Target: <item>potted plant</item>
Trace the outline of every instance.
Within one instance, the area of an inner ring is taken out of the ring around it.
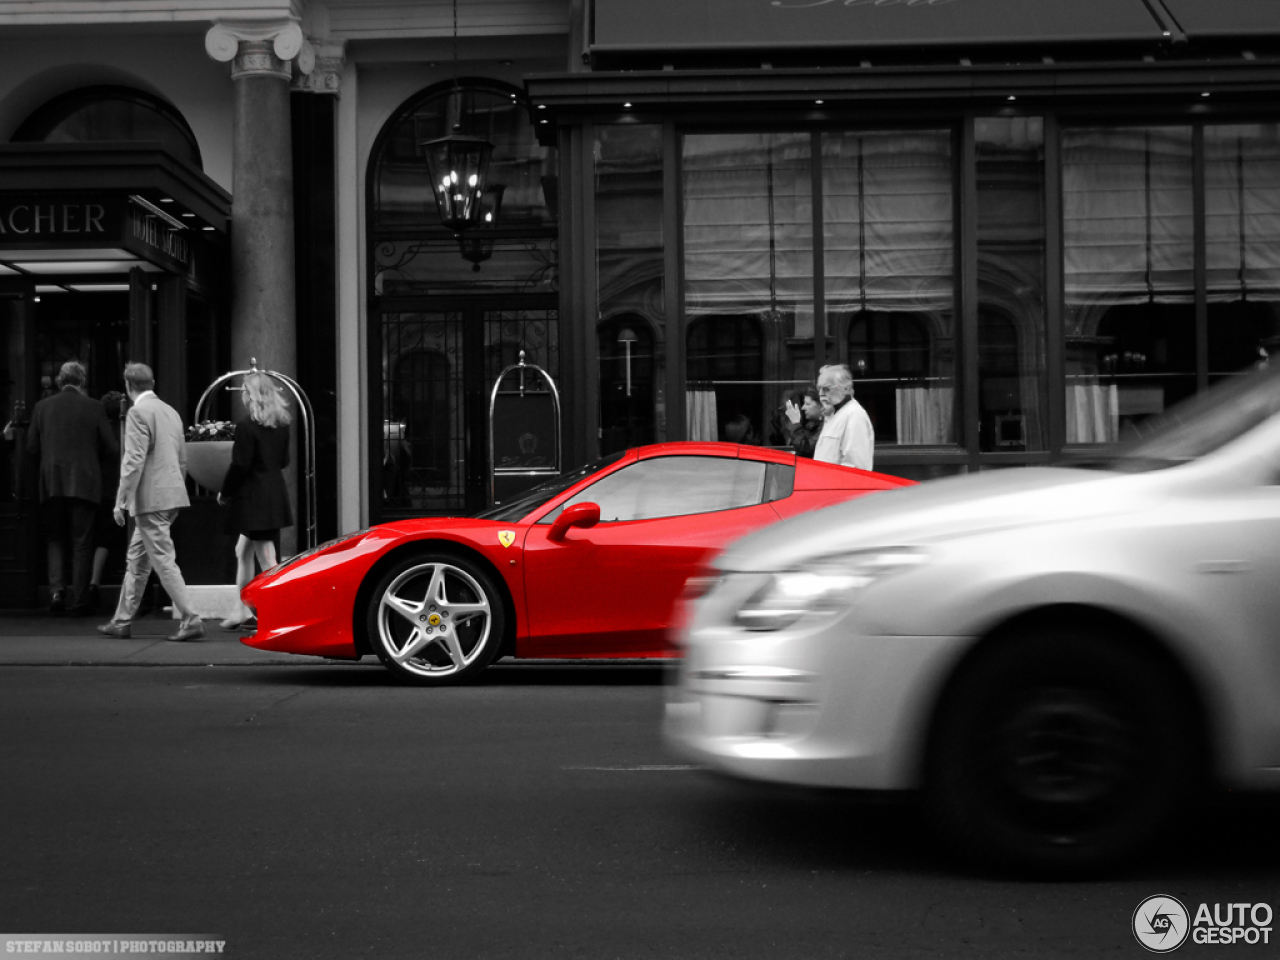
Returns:
[[[215,493],[220,492],[227,469],[230,465],[234,438],[234,422],[206,420],[188,427],[186,438],[186,449],[187,473],[198,485]]]

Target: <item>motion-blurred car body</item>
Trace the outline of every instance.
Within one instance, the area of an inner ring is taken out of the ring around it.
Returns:
[[[374,653],[400,678],[423,684],[452,683],[472,677],[499,655],[533,658],[640,658],[673,656],[668,630],[673,605],[690,575],[729,540],[782,518],[911,481],[798,458],[794,454],[738,444],[677,442],[629,450],[529,491],[517,500],[472,518],[423,518],[383,524],[322,545],[259,576],[241,592],[259,620],[256,633],[243,642],[259,649],[343,659]]]
[[[1253,373],[1170,412],[1154,432],[1091,467],[1015,469],[939,480],[778,524],[733,543],[703,576],[715,585],[684,613],[683,658],[667,705],[667,737],[682,753],[721,771],[761,781],[880,790],[921,788],[933,821],[965,851],[1027,868],[1094,868],[1113,861],[1165,828],[1206,780],[1249,788],[1280,788],[1280,371]]]

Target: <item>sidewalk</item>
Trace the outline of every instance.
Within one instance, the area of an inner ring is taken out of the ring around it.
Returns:
[[[216,620],[205,620],[206,638],[191,642],[169,642],[164,638],[177,629],[177,622],[165,615],[153,614],[134,621],[131,639],[108,638],[97,633],[95,625],[108,621],[110,614],[86,618],[54,617],[42,611],[7,611],[0,611],[0,665],[42,665],[46,666],[79,665],[292,665],[313,666],[330,662],[323,659],[257,650],[240,643],[241,634],[219,629]],[[376,658],[366,658],[364,662],[377,664]]]

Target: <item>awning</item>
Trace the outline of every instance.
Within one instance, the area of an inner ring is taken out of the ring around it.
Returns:
[[[860,49],[1029,43],[1042,44],[1093,43],[1112,41],[1159,41],[1170,36],[1170,25],[1160,22],[1143,0],[1073,0],[1069,3],[1028,2],[1024,0],[645,0],[595,0],[590,50],[601,53],[656,51],[837,48]],[[1273,6],[1276,0],[1240,0],[1240,6]],[[1208,9],[1213,0],[1183,0]]]

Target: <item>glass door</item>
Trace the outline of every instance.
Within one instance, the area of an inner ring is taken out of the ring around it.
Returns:
[[[489,400],[493,385],[505,367],[518,362],[522,350],[526,364],[537,364],[559,382],[558,316],[555,296],[390,300],[383,303],[380,319],[381,443],[373,450],[374,522],[417,516],[463,515],[483,510],[489,503]]]
[[[0,280],[0,379],[0,419],[5,424],[0,447],[0,607],[34,607],[37,575],[36,551],[38,536],[35,514],[35,473],[26,456],[27,426],[37,395],[34,307],[34,289],[28,285]]]

